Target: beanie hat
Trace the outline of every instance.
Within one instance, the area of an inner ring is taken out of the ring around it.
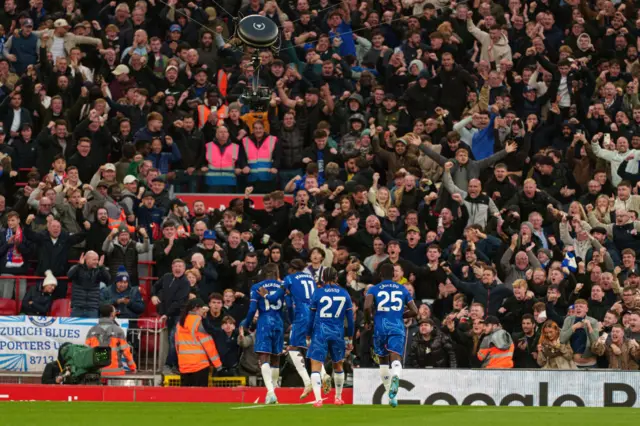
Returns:
[[[232,102],[228,107],[228,111],[235,110],[241,111],[242,106],[241,105],[241,104],[237,102]]]
[[[361,132],[361,137],[367,136],[371,136],[371,131],[370,129],[366,129]]]
[[[43,287],[49,285],[57,286],[58,284],[57,280],[50,269],[45,272],[45,277],[43,283]]]
[[[118,269],[115,282],[129,282],[129,275],[124,266],[119,266]]]

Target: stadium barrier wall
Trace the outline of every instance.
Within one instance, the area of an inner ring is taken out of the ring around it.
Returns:
[[[171,387],[132,387],[98,386],[22,385],[0,385],[0,401],[63,401],[74,402],[78,401],[91,402],[190,402],[263,404],[266,393],[264,388],[239,387],[231,388],[193,388]],[[303,388],[276,388],[276,394],[280,404],[301,404],[299,397]],[[345,388],[343,392],[343,400],[348,404],[352,404],[353,398],[353,390]],[[325,402],[331,404],[335,395],[333,390]]]
[[[625,407],[640,407],[638,392],[640,388],[640,371],[590,370],[471,370],[437,369],[413,370],[404,369],[397,398],[399,404],[449,405],[532,406]],[[380,381],[379,369],[356,369],[354,373],[354,405],[388,404],[388,398]]]
[[[237,198],[244,198],[244,194],[217,194],[197,193],[195,194],[179,193],[175,195],[188,205],[189,209],[191,209],[194,202],[198,200],[203,201],[207,209],[210,208],[218,209],[222,206],[227,207],[232,199]],[[263,199],[263,195],[255,195],[251,194],[249,198],[254,202],[254,209],[264,209]],[[285,195],[285,201],[291,203],[294,198],[290,195]]]

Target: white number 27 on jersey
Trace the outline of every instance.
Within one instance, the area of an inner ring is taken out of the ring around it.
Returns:
[[[397,311],[401,311],[403,304],[402,295],[402,291],[392,291],[391,293],[387,292],[379,292],[378,294],[381,298],[381,299],[377,306],[377,311],[382,312],[389,312],[390,310]],[[391,306],[388,305],[391,304]]]
[[[323,305],[320,311],[320,318],[339,318],[346,302],[346,297],[342,296],[337,296],[331,297],[327,296],[323,296],[320,300],[320,304]],[[339,304],[339,305],[335,313],[335,315],[328,311],[332,308],[334,302]]]

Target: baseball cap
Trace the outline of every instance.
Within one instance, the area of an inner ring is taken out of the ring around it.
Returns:
[[[112,74],[117,76],[120,75],[125,74],[129,74],[130,70],[129,70],[128,66],[127,66],[123,64],[119,64],[112,72]]]
[[[181,26],[177,24],[174,24],[170,26],[170,32],[182,32],[182,30]]]
[[[485,319],[484,324],[491,324],[500,325],[500,322],[497,317],[493,316],[489,316]]]
[[[66,27],[70,27],[69,23],[64,19],[57,19],[54,23],[54,28]]]
[[[23,20],[22,27],[32,27],[34,26],[33,21],[32,19],[28,18]]]
[[[106,163],[104,167],[104,170],[107,171],[116,171],[115,165],[112,163]]]
[[[607,235],[607,231],[604,227],[598,226],[594,227],[590,230],[591,235],[592,234],[595,233],[599,233],[605,235]]]
[[[157,182],[166,183],[165,178],[161,176],[158,176],[151,181],[153,182]]]
[[[526,93],[533,91],[537,91],[537,88],[533,86],[526,86],[523,88],[523,92]]]
[[[414,226],[409,226],[407,229],[407,233],[411,232],[415,232],[420,233],[420,231],[418,227]]]
[[[203,235],[203,240],[216,240],[217,236],[214,230],[206,230]]]
[[[137,178],[135,176],[131,175],[127,175],[124,179],[123,182],[125,184],[129,184],[135,182],[137,182]]]
[[[145,199],[143,198],[147,198],[149,197],[154,198],[154,195],[152,191],[146,190],[148,191],[145,191],[142,198]]]
[[[100,180],[97,186],[98,187],[103,187],[108,188],[109,186],[109,185],[106,181],[102,180]]]
[[[175,71],[179,72],[178,66],[177,68],[175,65],[170,65],[166,68],[165,72],[167,72],[171,69],[175,70]]]

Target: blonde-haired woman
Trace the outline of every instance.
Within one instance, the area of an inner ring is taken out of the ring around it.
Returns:
[[[373,178],[373,183],[368,192],[368,199],[373,208],[376,215],[380,217],[386,217],[388,210],[391,205],[391,195],[389,189],[383,186],[378,187],[378,182],[380,177],[379,173],[374,173]]]
[[[611,210],[611,200],[609,196],[605,195],[601,195],[597,197],[595,205],[593,212],[598,222],[605,224],[610,224],[612,223],[610,214]]]
[[[573,350],[569,344],[561,344],[559,339],[560,329],[558,325],[553,320],[548,320],[543,324],[541,335],[537,349],[537,362],[540,367],[544,369],[573,370],[578,369],[573,359]]]

